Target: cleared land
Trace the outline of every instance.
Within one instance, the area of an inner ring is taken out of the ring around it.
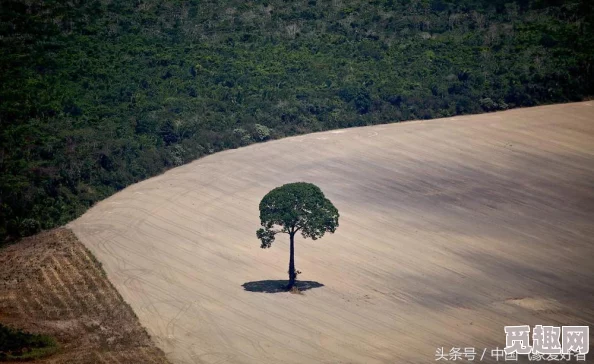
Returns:
[[[499,113],[326,132],[281,140],[216,154],[132,186],[97,205],[69,226],[103,264],[108,276],[173,363],[433,363],[437,347],[475,347],[479,351],[505,346],[504,324],[594,325],[594,101],[507,111]],[[303,296],[277,292],[275,283],[259,281],[287,279],[288,239],[277,240],[270,250],[261,250],[254,233],[259,224],[257,203],[270,189],[294,180],[317,183],[342,213],[338,232],[315,242],[297,240],[296,267],[304,273],[298,278],[311,281]]]
[[[60,349],[58,353],[38,362],[45,363],[136,363],[143,364],[168,363],[163,352],[156,348],[132,311],[108,280],[100,265],[68,229],[61,228],[42,233],[0,250],[0,323],[35,333],[50,334],[58,340]]]

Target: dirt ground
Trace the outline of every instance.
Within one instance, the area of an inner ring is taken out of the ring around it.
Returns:
[[[108,276],[172,363],[435,363],[437,348],[473,348],[480,354],[487,350],[482,362],[494,362],[490,350],[505,347],[504,325],[594,325],[594,101],[523,109],[488,114],[332,131],[284,139],[215,154],[130,187],[98,204],[69,226],[103,264]],[[288,268],[288,238],[277,239],[270,250],[261,250],[255,232],[259,225],[258,201],[272,188],[297,180],[318,184],[341,213],[338,231],[317,241],[296,240],[296,267],[301,273],[303,295],[293,295],[279,290]]]
[[[36,362],[49,363],[167,363],[163,352],[156,348],[132,311],[107,279],[100,265],[69,229],[61,228],[45,232],[4,248],[0,249],[0,323],[31,332],[53,335],[59,343],[61,349],[57,354]]]

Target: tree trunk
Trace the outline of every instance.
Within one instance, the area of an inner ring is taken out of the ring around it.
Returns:
[[[295,283],[296,275],[294,256],[294,233],[290,233],[290,252],[289,269],[288,274],[289,272],[289,282],[287,287],[288,291],[292,289]]]

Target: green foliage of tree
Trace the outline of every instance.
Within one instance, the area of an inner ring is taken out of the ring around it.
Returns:
[[[42,358],[52,354],[58,350],[58,346],[56,342],[52,337],[45,335],[41,335],[26,333],[20,330],[13,329],[0,324],[0,361],[29,361]]]
[[[264,141],[270,138],[271,132],[269,128],[263,125],[259,124],[255,124],[254,127],[255,133],[255,137],[257,141]]]
[[[320,188],[311,183],[298,182],[286,184],[274,189],[264,196],[259,205],[261,228],[257,230],[257,236],[261,241],[261,248],[270,248],[277,234],[284,233],[289,235],[290,243],[289,278],[288,289],[293,288],[298,273],[295,268],[294,249],[294,238],[297,233],[301,233],[302,237],[316,240],[324,236],[326,232],[334,233],[338,225],[339,213],[335,206],[324,195]]]
[[[594,95],[594,2],[586,0],[462,0],[286,1],[248,2],[237,0],[217,1],[99,0],[81,1],[6,0],[0,2],[0,241],[11,227],[14,235],[26,234],[69,222],[95,203],[128,185],[204,155],[265,140],[330,129],[455,115],[558,102],[577,101]]]

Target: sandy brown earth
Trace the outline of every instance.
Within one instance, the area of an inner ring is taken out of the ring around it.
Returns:
[[[491,361],[490,350],[505,346],[504,325],[594,325],[594,101],[462,117],[341,130],[295,137],[215,154],[132,186],[97,205],[70,225],[82,242],[102,261],[107,274],[173,363],[435,363],[436,348],[474,347],[480,354],[488,348],[482,362]],[[270,250],[261,250],[255,232],[259,225],[258,202],[270,189],[294,180],[317,183],[342,213],[337,233],[314,242],[297,240],[296,261],[307,289],[302,296],[278,292],[278,283],[261,281],[287,279],[288,239],[277,240]]]
[[[0,249],[0,323],[31,332],[51,335],[57,339],[60,348],[58,353],[35,363],[70,363],[83,364],[100,363],[143,364],[168,363],[163,352],[154,346],[146,332],[140,325],[134,313],[107,279],[100,265],[69,229],[61,228],[39,234],[7,247]]]

